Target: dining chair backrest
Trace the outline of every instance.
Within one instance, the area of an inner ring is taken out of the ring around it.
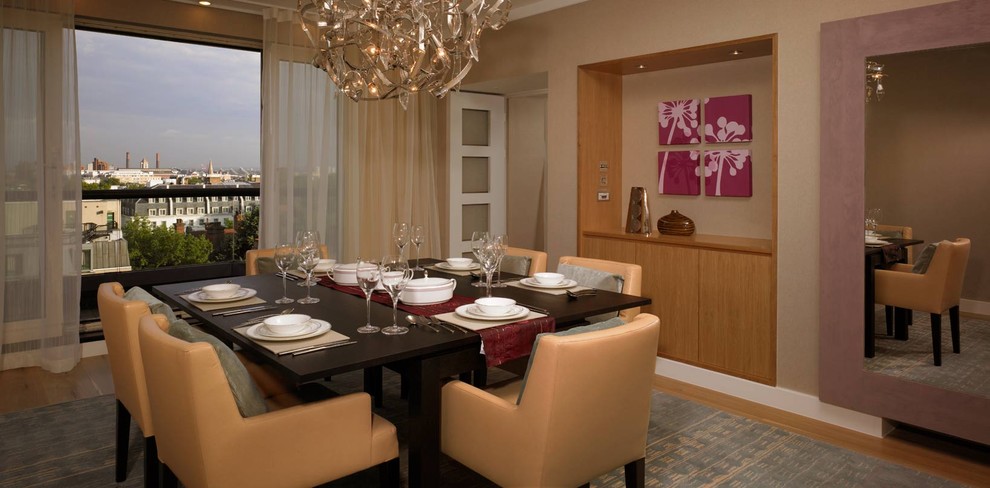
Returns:
[[[961,297],[962,286],[971,246],[969,238],[958,238],[954,242],[942,241],[937,248],[925,276],[933,281],[936,285],[935,307],[942,311],[959,304]]]
[[[155,434],[149,406],[145,374],[138,337],[138,325],[140,317],[152,315],[148,304],[142,301],[125,299],[123,286],[115,281],[100,284],[97,294],[99,312],[109,358],[116,397],[125,407],[138,424],[144,436],[149,437]]]
[[[547,263],[547,253],[540,251],[514,247],[509,246],[505,255],[512,256],[528,257],[530,260],[530,265],[527,274],[532,277],[535,273],[546,271]]]
[[[600,259],[570,256],[564,256],[559,259],[559,264],[567,264],[584,267],[615,274],[623,276],[623,284],[621,293],[631,295],[640,295],[642,283],[642,268],[640,265]],[[620,312],[618,316],[629,322],[640,313],[640,307],[627,309]]]
[[[254,249],[246,251],[245,260],[245,274],[248,276],[260,274],[258,263],[258,258],[265,258],[274,259],[275,249],[273,248],[266,248],[264,249]],[[320,246],[321,258],[325,259],[329,257],[328,249],[325,244]]]
[[[894,238],[909,239],[913,239],[913,231],[911,227],[906,226],[902,226],[882,224],[877,224],[877,232],[884,236]],[[911,246],[907,246],[905,249],[905,262],[910,264],[914,262],[913,257],[913,250]]]

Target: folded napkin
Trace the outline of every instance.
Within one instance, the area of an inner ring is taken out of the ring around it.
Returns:
[[[222,309],[241,307],[259,304],[268,303],[257,296],[233,302],[209,303],[196,302],[188,300],[188,295],[180,295],[184,300],[203,311],[210,311]]]
[[[542,288],[525,285],[518,281],[514,281],[505,283],[511,286],[532,291],[540,292],[553,295],[562,295],[567,293],[567,291],[574,291],[574,292],[591,289],[590,287],[582,286],[578,285],[573,287],[564,289]]]
[[[318,336],[300,340],[282,341],[266,341],[253,338],[247,335],[246,332],[251,326],[243,326],[233,329],[237,332],[277,355],[285,351],[297,349],[304,347],[325,345],[337,342],[349,340],[349,337],[338,332],[331,330],[324,334]]]
[[[890,264],[895,263],[901,261],[903,258],[903,248],[896,244],[890,244],[882,246],[882,250],[884,257],[884,264]]]
[[[508,361],[530,355],[537,334],[555,331],[555,318],[530,311],[530,315],[521,321],[510,322],[500,321],[482,321],[463,318],[453,313],[438,315],[438,319],[468,328],[478,332],[482,340],[481,353],[485,355],[487,367],[491,367],[500,365]]]

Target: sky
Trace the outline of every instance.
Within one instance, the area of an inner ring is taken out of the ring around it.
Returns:
[[[131,152],[131,168],[137,168],[141,159],[147,159],[154,168],[155,152],[160,153],[162,168],[204,169],[212,159],[215,169],[234,168],[260,168],[260,53],[234,49],[77,30],[76,35],[82,161],[87,164],[96,157],[120,168],[125,167],[125,152]]]

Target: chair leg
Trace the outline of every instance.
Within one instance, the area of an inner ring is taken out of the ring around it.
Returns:
[[[116,464],[115,479],[117,483],[125,481],[127,476],[127,468],[129,445],[131,415],[118,399],[116,402]]]
[[[645,458],[641,458],[625,465],[625,479],[626,487],[628,488],[632,487],[641,488],[645,488]]]
[[[934,366],[941,366],[941,314],[935,313],[931,313],[931,326],[933,346],[934,362]]]
[[[164,488],[178,488],[178,479],[174,472],[164,463],[161,466],[160,474],[161,476],[161,486]]]
[[[148,488],[156,488],[160,486],[160,474],[161,464],[158,458],[157,449],[157,444],[154,436],[145,437],[144,470],[144,486]]]
[[[956,353],[961,353],[960,336],[959,305],[949,308],[950,318],[950,322],[953,352]]]
[[[894,307],[890,305],[883,305],[883,318],[887,325],[887,335],[890,336],[894,335]]]
[[[383,488],[398,488],[400,485],[400,470],[399,459],[398,457],[380,464],[378,465],[380,485]]]
[[[484,389],[487,385],[487,374],[488,372],[487,367],[482,367],[472,371],[473,379],[473,386]]]
[[[896,307],[894,309],[894,339],[905,341],[909,339],[909,335],[907,317],[907,309]]]

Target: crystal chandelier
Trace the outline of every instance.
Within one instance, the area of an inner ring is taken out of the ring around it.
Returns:
[[[868,103],[873,96],[878,102],[883,96],[885,92],[882,82],[887,75],[883,72],[884,65],[878,63],[873,61],[866,61],[866,100]]]
[[[410,96],[424,90],[440,98],[458,87],[478,58],[480,34],[487,28],[498,30],[507,23],[511,0],[298,0],[302,28],[318,52],[313,61],[314,66],[326,71],[334,84],[346,95],[355,101],[397,98],[405,108]]]

